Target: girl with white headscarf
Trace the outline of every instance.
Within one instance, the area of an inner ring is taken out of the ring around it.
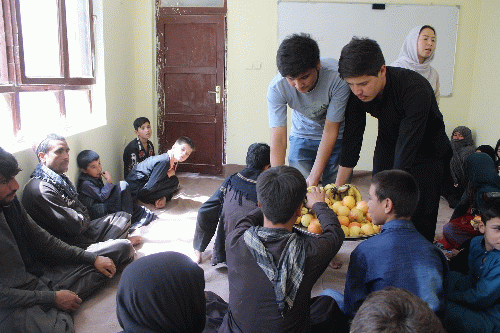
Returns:
[[[402,46],[398,59],[389,66],[405,68],[418,72],[429,81],[435,93],[436,98],[439,103],[440,92],[439,89],[439,77],[438,73],[430,64],[434,58],[436,43],[436,36],[435,29],[427,25],[422,26],[418,26],[412,29],[407,36],[405,41]]]

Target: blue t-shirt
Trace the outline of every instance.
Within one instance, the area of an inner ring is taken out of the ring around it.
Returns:
[[[309,139],[320,140],[324,129],[325,119],[334,122],[342,123],[339,129],[338,139],[342,139],[345,108],[349,97],[350,89],[345,81],[340,78],[338,71],[338,61],[328,58],[322,58],[317,85],[312,91],[305,93],[301,93],[291,86],[281,74],[277,74],[270,83],[268,88],[267,97],[269,124],[270,128],[287,126],[287,104],[292,110],[292,122],[291,135],[302,138]]]

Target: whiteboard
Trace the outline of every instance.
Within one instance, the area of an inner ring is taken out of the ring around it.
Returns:
[[[392,4],[385,4],[385,10],[372,10],[372,4],[359,4],[324,2],[294,2],[279,1],[278,6],[278,46],[285,37],[295,33],[306,32],[319,43],[321,57],[339,59],[342,47],[350,41],[353,36],[368,37],[377,41],[383,52],[387,66],[398,58],[401,47],[407,35],[412,28],[419,25],[430,25],[436,29],[437,41],[435,56],[431,64],[438,72],[440,79],[440,90],[441,96],[451,96],[452,92],[459,11],[459,6],[410,5]]]

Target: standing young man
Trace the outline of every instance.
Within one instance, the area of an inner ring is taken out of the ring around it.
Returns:
[[[347,85],[340,77],[337,69],[338,65],[336,60],[325,58],[321,59],[318,45],[308,34],[295,34],[282,41],[277,53],[277,65],[279,72],[269,84],[267,95],[268,114],[271,131],[271,166],[285,165],[285,160],[287,144],[287,104],[292,110],[292,125],[290,137],[289,165],[300,170],[306,179],[308,186],[317,185],[321,180],[323,184],[333,183],[336,177],[344,124],[344,113],[349,94],[349,89]]]
[[[348,83],[352,92],[346,109],[344,136],[336,184],[341,186],[348,180],[359,159],[366,121],[366,112],[378,119],[378,136],[373,158],[373,174],[389,169],[400,169],[409,172],[416,178],[421,194],[412,222],[420,233],[431,242],[434,240],[439,204],[441,183],[445,166],[451,155],[451,146],[446,134],[442,115],[439,110],[433,90],[428,81],[418,73],[406,69],[387,67],[380,47],[374,40],[354,38],[342,49],[339,65],[340,76]]]

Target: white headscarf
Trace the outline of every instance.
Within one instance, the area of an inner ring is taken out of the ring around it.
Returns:
[[[430,65],[434,57],[435,49],[434,49],[429,57],[421,64],[419,63],[417,46],[419,34],[423,26],[417,26],[411,30],[407,36],[405,41],[402,46],[399,57],[390,66],[410,69],[419,73],[429,81],[435,93],[436,98],[439,103],[439,98],[440,94],[439,89],[439,76],[436,70],[432,67]]]

